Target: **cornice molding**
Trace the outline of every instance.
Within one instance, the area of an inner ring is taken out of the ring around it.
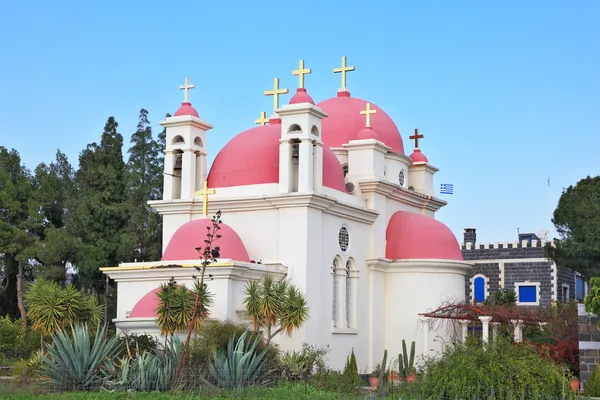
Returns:
[[[384,258],[366,259],[369,270],[372,271],[387,273],[419,273],[442,274],[457,274],[464,275],[473,268],[473,264],[469,262],[453,260],[431,259],[392,260]]]
[[[404,188],[394,183],[382,180],[383,179],[375,178],[377,179],[360,180],[357,182],[360,188],[361,193],[373,193],[383,195],[391,199],[410,206],[435,212],[447,204],[447,202],[437,198]]]

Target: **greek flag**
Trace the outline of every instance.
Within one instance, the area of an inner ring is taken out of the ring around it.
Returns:
[[[443,194],[453,194],[453,184],[441,184],[440,193]]]

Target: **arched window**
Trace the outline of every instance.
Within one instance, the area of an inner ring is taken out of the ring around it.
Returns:
[[[482,276],[476,276],[473,281],[473,296],[474,300],[478,303],[481,303],[485,301],[486,295],[486,282],[484,277]]]
[[[171,144],[184,144],[185,142],[182,136],[178,135],[173,138]]]
[[[345,276],[346,290],[345,297],[346,327],[351,328],[353,323],[352,319],[353,313],[353,300],[352,302],[353,294],[353,289],[352,285],[351,276],[352,264],[350,260],[347,260],[345,268]]]
[[[333,326],[337,328],[338,312],[338,283],[337,285],[338,276],[339,262],[337,258],[334,258],[332,268],[332,300],[333,298],[332,305],[332,318]]]

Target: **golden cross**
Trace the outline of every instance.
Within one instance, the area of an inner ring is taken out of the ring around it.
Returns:
[[[418,143],[420,138],[424,138],[424,135],[419,135],[418,130],[419,129],[415,129],[415,134],[408,138],[415,141],[415,148],[419,149],[419,145]]]
[[[274,111],[278,109],[279,107],[279,95],[282,94],[286,94],[288,93],[288,89],[280,89],[279,86],[279,78],[274,78],[274,89],[270,91],[264,91],[264,95],[269,96],[274,96]]]
[[[366,115],[366,122],[365,126],[367,127],[371,127],[371,117],[370,119],[371,114],[376,114],[377,112],[377,110],[373,109],[370,108],[371,104],[367,102],[366,106],[366,110],[359,111],[361,115]]]
[[[208,189],[208,185],[207,180],[205,180],[203,185],[203,189],[201,191],[197,191],[196,190],[195,195],[201,195],[202,199],[203,215],[206,216],[208,215],[208,195],[210,194],[214,194],[216,193],[214,189]]]
[[[340,68],[336,68],[332,71],[335,73],[341,73],[342,79],[342,84],[341,88],[346,90],[346,76],[347,72],[356,70],[354,66],[351,66],[347,67],[346,64],[346,56],[342,56],[342,65]]]
[[[255,122],[255,124],[259,124],[262,126],[266,125],[266,124],[269,120],[270,119],[266,118],[266,112],[261,112],[261,116],[260,119],[256,119]]]
[[[179,87],[180,90],[184,90],[184,102],[188,103],[189,90],[194,88],[196,86],[194,85],[189,83],[189,77],[186,77],[184,85]]]
[[[304,68],[304,60],[300,60],[298,70],[293,70],[291,75],[296,76],[296,74],[299,78],[299,83],[298,88],[304,88],[304,75],[312,73],[310,68]]]

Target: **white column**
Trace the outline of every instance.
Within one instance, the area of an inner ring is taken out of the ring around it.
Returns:
[[[425,356],[429,354],[429,340],[430,322],[430,318],[428,317],[420,317],[421,323],[422,321],[423,333],[423,355]]]
[[[314,191],[321,191],[322,186],[323,168],[323,143],[316,143],[314,149],[314,175],[313,180],[314,178]]]
[[[170,150],[166,150],[164,159],[163,190],[163,200],[169,200],[173,199],[173,183],[174,177],[173,177],[175,161],[175,155],[174,151]]]
[[[195,185],[196,163],[195,151],[188,149],[184,151],[182,158],[182,169],[181,192],[181,199],[189,199],[193,198],[196,189]]]
[[[514,331],[514,341],[517,343],[521,343],[523,339],[522,330],[523,323],[522,320],[512,320],[510,321],[513,327]]]
[[[312,140],[308,139],[303,139],[299,146],[299,173],[298,192],[310,192],[314,190],[313,181],[314,172],[313,169],[314,166],[313,161],[313,147]]]
[[[206,156],[204,153],[198,152],[196,154],[196,163],[195,182],[195,186],[196,190],[200,190],[203,186],[204,182],[207,178],[206,171],[204,168]]]
[[[288,140],[280,139],[279,166],[279,193],[289,193],[291,190],[292,168],[291,157],[291,145]]]
[[[336,278],[338,283],[337,282],[338,296],[338,317],[337,326],[341,328],[347,328],[346,317],[346,282],[345,278],[346,274],[345,269],[345,265],[341,265],[338,269]]]
[[[480,316],[479,319],[482,323],[482,340],[485,345],[489,342],[489,324],[493,317],[489,316]]]
[[[469,323],[472,321],[466,320],[459,320],[462,330],[462,339],[461,337],[462,343],[466,343],[468,335],[468,331]]]
[[[498,326],[501,324],[498,322],[493,322],[491,323],[492,327],[492,340],[495,341],[497,340],[498,330]]]

